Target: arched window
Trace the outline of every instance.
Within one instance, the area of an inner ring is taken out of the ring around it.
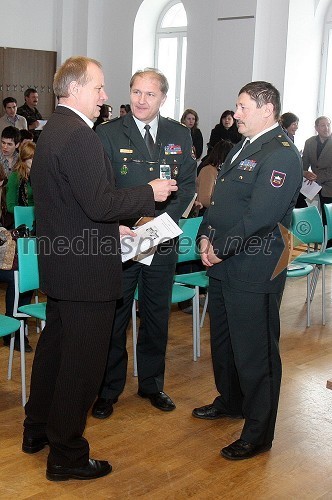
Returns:
[[[155,66],[165,74],[169,83],[169,90],[167,99],[163,107],[163,115],[179,120],[184,106],[184,92],[186,63],[187,43],[187,16],[183,4],[176,0],[168,4],[161,14],[157,23],[156,38]]]

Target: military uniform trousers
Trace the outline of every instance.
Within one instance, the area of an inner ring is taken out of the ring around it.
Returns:
[[[48,298],[46,313],[47,321],[36,348],[31,377],[31,393],[25,408],[26,418],[24,423],[25,433],[30,437],[40,437],[46,433],[50,443],[48,463],[66,466],[83,466],[88,464],[89,456],[89,444],[83,436],[88,411],[97,395],[105,368],[110,337],[110,326],[113,321],[116,301],[96,302],[83,302],[65,301]]]
[[[126,331],[130,320],[135,290],[138,284],[139,296],[139,307],[140,323],[137,342],[138,385],[140,390],[148,394],[155,393],[163,390],[164,383],[165,359],[168,335],[168,326],[171,301],[171,297],[175,268],[175,264],[155,265],[147,266],[130,260],[123,268],[123,298],[118,301],[115,316],[111,339],[107,365],[103,382],[99,392],[99,396],[106,399],[116,400],[124,388],[126,379],[128,356],[126,348]]]
[[[280,334],[279,311],[282,293],[255,293],[232,289],[228,284],[214,278],[210,278],[209,289],[209,303],[212,359],[216,386],[220,394],[213,403],[217,408],[229,414],[244,414],[245,423],[240,437],[246,441],[257,445],[270,443],[273,439],[279,397],[281,378],[281,362],[279,352],[279,338]]]

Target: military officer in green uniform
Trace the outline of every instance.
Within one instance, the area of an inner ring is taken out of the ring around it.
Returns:
[[[279,309],[286,278],[286,268],[279,270],[277,264],[286,246],[280,229],[289,227],[292,213],[302,182],[301,159],[297,150],[278,124],[281,106],[279,91],[269,83],[259,81],[247,84],[239,91],[234,118],[244,139],[231,150],[219,172],[211,204],[204,217],[199,231],[202,262],[208,268],[209,282],[209,302],[212,358],[216,386],[219,393],[213,403],[193,410],[193,417],[212,420],[227,417],[245,419],[240,438],[221,450],[221,455],[228,459],[238,460],[252,457],[271,448],[276,420],[281,378],[281,362],[279,352],[279,340],[280,332]]]
[[[160,116],[160,108],[166,99],[168,88],[167,78],[159,71],[151,67],[133,74],[130,84],[131,113],[98,126],[96,130],[112,163],[118,188],[145,184],[155,178],[177,179],[178,191],[164,203],[156,203],[156,216],[166,212],[177,222],[194,196],[196,172],[196,162],[193,156],[190,130],[174,120]],[[113,405],[117,400],[125,385],[127,366],[126,331],[131,315],[132,304],[136,287],[138,286],[140,322],[137,347],[138,383],[138,393],[141,397],[149,399],[152,405],[163,411],[170,411],[176,408],[171,398],[164,393],[165,354],[167,345],[168,327],[172,287],[176,261],[176,241],[158,247],[150,266],[131,260],[123,265],[123,298],[118,304],[112,334],[107,367],[98,398],[93,407],[92,414],[98,418],[107,418],[113,411]],[[134,226],[136,221],[122,221],[128,227]]]

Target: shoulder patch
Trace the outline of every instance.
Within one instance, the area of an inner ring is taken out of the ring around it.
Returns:
[[[167,116],[167,120],[172,122],[178,124],[185,126],[186,125],[182,124],[178,121],[172,118],[168,117]]]

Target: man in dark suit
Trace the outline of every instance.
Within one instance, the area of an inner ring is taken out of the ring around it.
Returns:
[[[332,147],[331,124],[331,120],[325,116],[320,116],[315,121],[315,127],[317,135],[313,136],[306,140],[304,147],[302,159],[303,163],[303,175],[310,181],[316,181],[322,188],[319,193],[320,201],[321,205],[332,203]],[[322,210],[323,223],[326,224],[325,211]],[[330,247],[331,243],[329,242],[328,246]]]
[[[176,121],[160,116],[159,111],[167,96],[168,84],[166,77],[156,69],[147,68],[134,74],[130,81],[131,113],[99,126],[96,130],[112,163],[115,174],[117,186],[124,187],[136,186],[147,182],[155,176],[177,179],[178,191],[163,203],[156,203],[156,215],[166,212],[177,222],[193,197],[195,189],[196,165],[192,152],[192,142],[189,130]],[[138,396],[149,399],[152,405],[163,411],[171,411],[176,407],[170,397],[163,392],[164,386],[165,358],[172,287],[176,260],[176,242],[172,241],[167,245],[158,247],[150,266],[132,260],[124,264],[124,289],[123,298],[118,302],[112,334],[107,366],[98,399],[93,407],[92,414],[98,418],[105,418],[112,414],[114,404],[123,390],[125,384],[127,368],[126,331],[130,319],[135,290],[138,284],[138,296],[140,319],[137,347],[138,385]],[[135,225],[134,219],[127,224]]]
[[[289,227],[292,213],[302,182],[301,159],[297,150],[277,123],[281,108],[279,91],[268,82],[251,82],[241,89],[237,100],[235,117],[238,123],[239,132],[246,138],[231,150],[220,170],[210,206],[205,214],[199,233],[203,264],[208,267],[209,283],[209,303],[212,359],[216,386],[219,393],[213,403],[193,410],[193,417],[212,420],[225,417],[246,419],[240,438],[220,451],[222,456],[234,460],[246,459],[271,448],[274,433],[281,379],[281,363],[278,344],[280,332],[279,309],[286,277],[286,269],[280,270],[277,264],[286,246],[280,229]]]
[[[89,445],[83,435],[88,411],[98,392],[105,366],[116,301],[121,295],[121,262],[119,244],[119,218],[154,214],[154,199],[163,202],[177,188],[174,181],[155,180],[137,187],[115,190],[114,174],[101,142],[92,129],[93,123],[107,97],[104,88],[104,78],[100,63],[84,57],[72,57],[59,68],[54,78],[54,92],[60,102],[39,139],[31,175],[35,201],[36,225],[39,247],[40,287],[47,295],[47,321],[37,346],[32,372],[30,397],[25,409],[26,413],[22,450],[32,454],[50,445],[46,475],[49,480],[60,481],[70,479],[92,479],[111,473],[111,465],[106,461],[89,459]],[[123,234],[130,233],[129,229],[122,228]]]

